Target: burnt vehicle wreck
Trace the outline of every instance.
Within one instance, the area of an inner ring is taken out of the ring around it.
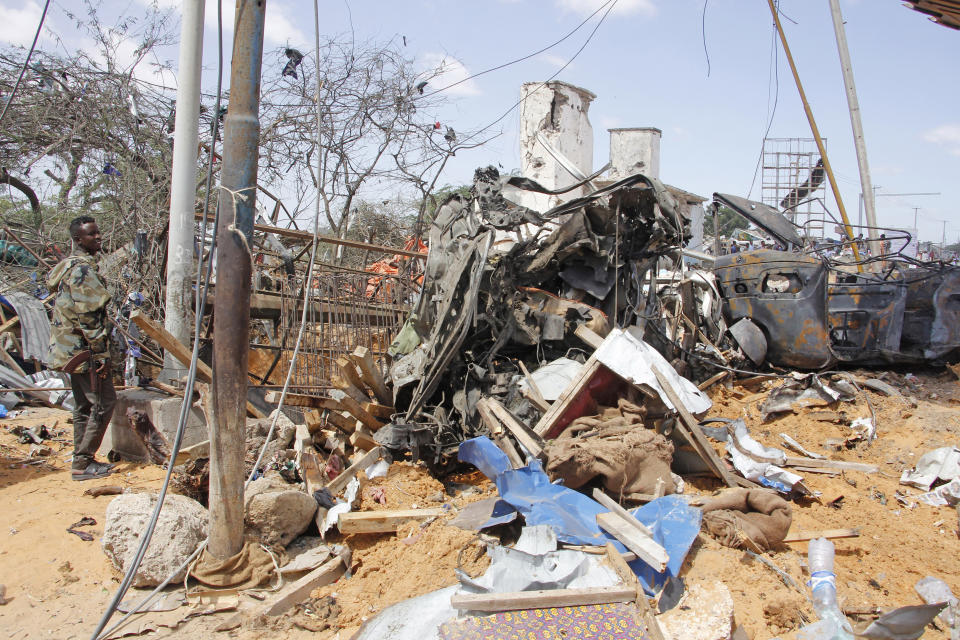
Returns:
[[[787,247],[797,247],[801,251],[758,250],[716,257],[714,270],[724,303],[724,315],[732,327],[740,323],[755,325],[755,329],[740,328],[743,343],[749,340],[756,365],[765,360],[774,365],[804,369],[819,369],[841,363],[868,365],[944,361],[956,355],[960,342],[960,270],[955,266],[917,261],[895,252],[854,262],[842,262],[802,246],[802,241],[786,218],[766,205],[723,194],[715,194],[715,200],[742,214]]]

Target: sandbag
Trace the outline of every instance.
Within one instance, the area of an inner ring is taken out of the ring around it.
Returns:
[[[752,489],[733,489],[707,501],[703,507],[703,522],[707,530],[723,545],[734,548],[744,548],[759,552],[765,551],[783,542],[790,528],[792,521],[792,509],[791,504],[778,495],[768,490]]]

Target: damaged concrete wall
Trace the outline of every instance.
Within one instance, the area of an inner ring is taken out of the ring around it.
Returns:
[[[589,105],[596,96],[589,91],[564,82],[531,82],[522,84],[521,128],[520,135],[522,174],[549,189],[556,189],[579,181],[537,139],[539,133],[552,148],[571,162],[585,175],[592,173],[593,147],[593,130],[588,118]],[[558,196],[521,192],[519,204],[543,212],[561,203],[585,195],[586,190],[580,188]]]
[[[640,128],[623,128],[609,129],[610,139],[610,156],[611,168],[609,176],[611,180],[619,180],[636,173],[642,173],[647,176],[660,179],[660,147],[662,130],[652,127],[642,127]]]

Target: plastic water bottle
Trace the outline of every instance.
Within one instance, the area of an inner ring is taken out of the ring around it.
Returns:
[[[853,640],[852,629],[838,606],[836,595],[836,577],[834,571],[834,545],[829,539],[820,538],[809,541],[808,562],[811,575],[809,584],[812,592],[812,603],[820,621],[801,629],[799,637],[811,640]]]

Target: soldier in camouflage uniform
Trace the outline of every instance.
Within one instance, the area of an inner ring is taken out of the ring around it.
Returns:
[[[68,369],[74,398],[74,449],[72,467],[72,480],[86,480],[110,475],[113,466],[95,461],[94,455],[101,443],[112,416],[117,397],[110,376],[109,341],[106,306],[111,298],[98,272],[96,257],[101,248],[101,236],[95,220],[89,216],[81,216],[70,222],[70,230],[75,246],[74,251],[51,271],[48,277],[48,286],[56,295],[51,331],[48,365],[57,370]],[[86,350],[90,352],[90,359],[78,365],[70,362]]]

